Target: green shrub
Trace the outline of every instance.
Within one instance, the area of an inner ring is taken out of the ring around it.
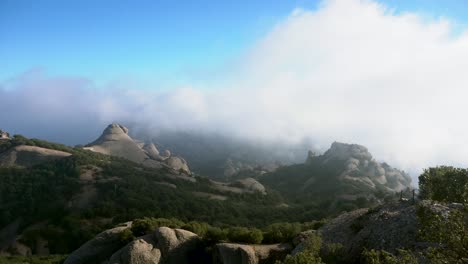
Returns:
[[[302,251],[297,254],[293,256],[292,255],[288,255],[283,262],[285,264],[323,264],[322,260],[319,254],[322,242],[320,236],[316,234],[312,234],[306,241],[304,241],[302,245],[303,247]],[[279,263],[281,262],[276,262]]]
[[[445,202],[449,202],[468,203],[468,169],[457,168],[446,166],[425,169],[419,177],[419,181],[420,195],[423,199],[427,199]]]
[[[174,218],[170,219],[160,218],[150,218],[144,217],[146,218],[134,220],[131,229],[132,232],[136,237],[151,233],[153,231],[157,228],[160,227],[181,228],[184,224],[183,222],[179,220]]]
[[[230,227],[227,233],[227,237],[230,242],[247,243],[254,244],[258,244],[262,242],[263,238],[263,234],[260,230],[255,228],[235,227]]]
[[[343,245],[339,243],[331,243],[323,246],[320,252],[320,256],[323,260],[325,263],[330,264],[340,263],[344,263],[345,253],[346,253],[343,249]]]
[[[364,250],[361,255],[361,262],[365,264],[419,264],[416,258],[410,251],[402,250],[398,250],[398,257],[386,251],[382,250],[377,250],[373,249],[371,250]]]
[[[218,227],[211,227],[211,226],[207,228],[207,231],[204,237],[207,241],[215,243],[225,241],[227,240],[227,231],[222,229]]]
[[[130,229],[125,229],[124,231],[119,234],[119,242],[122,246],[127,244],[135,239],[135,237],[133,233]]]
[[[456,210],[451,211],[447,218],[435,212],[428,208],[420,206],[417,210],[417,214],[420,225],[419,235],[423,240],[436,243],[437,247],[431,248],[425,256],[434,263],[441,263],[444,261],[449,261],[446,263],[464,263],[462,262],[456,262],[462,260],[468,263],[468,228],[466,223],[468,223],[467,208],[465,207],[464,211]]]
[[[182,226],[182,229],[190,231],[202,237],[204,237],[206,234],[209,227],[209,225],[208,224],[203,222],[192,221],[188,223],[187,223]]]
[[[301,225],[298,223],[276,223],[266,227],[264,230],[265,231],[264,236],[264,243],[276,243],[291,242],[302,230]]]

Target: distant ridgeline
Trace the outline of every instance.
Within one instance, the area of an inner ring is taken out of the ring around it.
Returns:
[[[270,188],[278,191],[288,197],[301,199],[315,203],[325,200],[331,201],[330,205],[347,203],[345,201],[360,201],[362,206],[370,201],[381,200],[387,196],[384,194],[397,192],[411,188],[411,178],[405,173],[391,167],[385,163],[379,163],[374,160],[371,155],[365,147],[354,144],[347,144],[335,142],[323,155],[316,155],[310,152],[304,164],[300,164],[281,167],[274,172],[263,175],[259,178],[261,183]],[[355,203],[345,206],[346,209],[349,206],[354,207]]]
[[[36,139],[29,139],[19,135],[10,136],[4,132],[0,144],[0,252],[12,252],[16,254],[29,254],[68,253],[104,229],[135,218],[152,217],[177,218],[185,222],[196,220],[223,227],[235,225],[261,227],[278,222],[307,222],[333,216],[343,211],[375,205],[386,199],[396,198],[394,192],[408,187],[410,182],[406,174],[374,161],[365,148],[357,145],[334,143],[331,149],[321,156],[310,156],[304,164],[277,167],[270,170],[244,170],[250,173],[237,173],[235,181],[219,182],[193,174],[185,160],[166,151],[162,155],[153,143],[136,141],[130,137],[128,129],[118,124],[110,124],[97,140],[84,147],[71,147]]]

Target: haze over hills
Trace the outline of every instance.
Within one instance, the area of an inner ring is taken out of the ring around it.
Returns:
[[[202,220],[214,223],[261,225],[273,221],[306,221],[320,218],[346,210],[382,203],[384,197],[394,197],[395,192],[411,185],[405,174],[386,165],[375,162],[363,146],[334,143],[329,151],[319,156],[309,156],[307,160],[294,165],[279,164],[266,168],[266,159],[261,162],[245,157],[237,161],[249,162],[222,182],[211,179],[219,179],[215,176],[203,175],[203,171],[194,171],[196,176],[189,170],[190,162],[179,156],[173,156],[168,150],[161,155],[155,144],[136,140],[129,136],[129,130],[123,126],[115,123],[108,125],[98,139],[83,147],[70,147],[35,139],[28,139],[18,135],[8,136],[0,140],[0,201],[11,201],[2,205],[1,225],[8,234],[2,240],[2,250],[21,250],[27,243],[28,252],[40,252],[44,250],[31,246],[32,241],[45,241],[49,246],[48,252],[64,252],[77,246],[71,240],[83,241],[70,233],[65,240],[71,239],[68,245],[59,246],[55,236],[38,234],[53,226],[58,230],[63,230],[67,217],[91,223],[92,228],[105,228],[111,224],[144,216],[175,217],[191,220]],[[208,167],[211,161],[213,167],[227,164],[224,155],[218,163],[212,161],[209,151],[199,153],[198,159]],[[90,233],[90,225],[74,226],[85,233]],[[12,188],[11,181],[15,181],[19,189]],[[44,221],[49,224],[45,226],[35,226]],[[29,242],[24,242],[23,236],[28,236]],[[229,158],[238,157],[236,152]],[[52,221],[51,216],[61,220]],[[32,187],[29,182],[37,182]],[[219,211],[214,216],[212,210]]]

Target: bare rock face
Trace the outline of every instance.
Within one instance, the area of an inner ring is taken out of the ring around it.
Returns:
[[[128,134],[128,129],[122,125],[116,124],[111,124],[104,130],[102,134],[98,139],[91,143],[86,146],[85,149],[109,155],[121,157],[132,161],[137,163],[141,163],[149,157],[146,154],[138,145]]]
[[[176,171],[182,171],[190,175],[191,173],[188,166],[187,162],[182,158],[180,157],[172,156],[164,160],[164,163],[168,165],[171,168]]]
[[[154,233],[141,237],[131,242],[124,247],[113,254],[109,259],[108,264],[152,264],[163,263],[167,264],[190,263],[197,263],[191,260],[191,254],[198,249],[201,242],[201,240],[195,233],[180,229],[173,229],[166,227],[160,227],[154,231]]]
[[[366,147],[356,144],[348,144],[335,142],[331,145],[330,149],[325,152],[324,155],[327,159],[331,159],[346,160],[350,158],[354,158],[360,160],[372,160],[372,155],[368,151]]]
[[[159,151],[154,144],[149,142],[145,143],[133,139],[128,135],[129,129],[119,124],[114,123],[107,127],[99,138],[85,147],[85,149],[104,154],[121,157],[143,165],[148,167],[157,168],[168,167],[176,171],[181,171],[189,175],[191,174],[190,170],[186,161],[179,157],[172,156],[169,150],[167,150],[161,155]]]
[[[173,229],[166,227],[160,227],[155,231],[154,235],[157,242],[157,246],[161,251],[163,259],[162,263],[190,263],[190,254],[199,247],[201,241],[199,237],[195,234],[191,232],[185,230],[179,229]]]
[[[316,158],[322,159],[324,163],[335,161],[343,162],[345,169],[340,176],[341,180],[356,182],[371,188],[376,188],[377,185],[386,188],[390,191],[400,191],[411,186],[411,178],[404,172],[391,167],[385,163],[380,163],[376,161],[366,147],[355,144],[349,144],[334,142],[329,149],[322,155],[317,157],[310,152],[305,163],[310,163]]]
[[[217,256],[219,263],[226,264],[257,264],[258,261],[255,255],[255,252],[252,247],[248,245],[228,243],[221,243],[216,245],[216,247],[218,254]]]
[[[172,154],[171,153],[169,150],[165,150],[162,156],[164,158],[162,159],[166,159],[170,157],[171,157]]]
[[[96,263],[100,263],[111,257],[114,252],[118,250],[121,246],[120,238],[120,234],[131,227],[131,222],[129,222],[117,227],[105,231],[99,234],[94,238],[86,243],[69,255],[63,264],[79,264]]]
[[[292,246],[288,244],[256,245],[248,245],[229,243],[220,243],[215,245],[213,250],[207,250],[206,245],[199,236],[191,232],[180,229],[174,229],[166,227],[159,227],[153,233],[137,238],[126,245],[122,247],[116,240],[123,231],[130,227],[131,223],[127,223],[126,225],[108,230],[101,233],[74,252],[66,259],[65,264],[76,263],[95,263],[118,264],[156,264],[213,263],[225,264],[229,263],[236,264],[258,264],[275,263],[276,260],[282,260],[292,250]]]
[[[9,133],[6,132],[1,130],[0,128],[0,140],[6,140],[10,139],[10,137]]]
[[[27,167],[44,162],[58,159],[70,156],[72,154],[67,152],[50,149],[34,146],[21,145],[13,148],[3,153],[0,153],[0,166],[12,166],[14,165],[19,166],[23,166]]]
[[[230,264],[254,264],[273,263],[277,260],[283,259],[292,249],[291,245],[287,244],[259,245],[250,245],[230,243],[220,243],[216,245],[216,252],[214,257],[215,263]]]
[[[145,236],[131,242],[117,252],[113,254],[108,263],[111,264],[159,264],[161,257],[161,251],[157,248],[154,247],[155,242],[153,238],[153,234]]]
[[[345,213],[334,219],[319,229],[318,232],[322,237],[323,244],[340,243],[346,253],[344,257],[343,263],[357,263],[364,248],[381,249],[396,254],[398,249],[410,248],[416,251],[424,250],[428,244],[418,240],[418,221],[416,211],[416,206],[409,202],[397,202],[384,205],[371,210],[365,209],[359,209],[351,212]],[[301,244],[295,250],[296,253],[301,251]],[[433,210],[435,211],[443,207],[438,206]],[[419,206],[428,206],[420,202]],[[326,251],[326,248],[321,249]]]
[[[238,187],[239,187],[252,192],[259,192],[263,194],[266,194],[266,190],[264,186],[259,182],[256,180],[252,178],[244,178],[246,179],[241,179],[236,181],[231,185]]]
[[[147,155],[151,158],[155,160],[162,160],[161,156],[160,155],[159,151],[153,143],[146,143],[143,145],[143,149]]]

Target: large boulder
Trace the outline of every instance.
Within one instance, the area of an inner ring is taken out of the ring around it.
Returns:
[[[27,167],[35,165],[40,163],[54,160],[59,159],[70,156],[72,154],[67,152],[34,146],[21,145],[12,148],[0,154],[0,166],[23,166]]]
[[[254,249],[248,245],[228,243],[221,243],[216,245],[216,257],[215,255],[216,262],[224,264],[257,264],[258,262],[257,258],[256,258]]]
[[[153,245],[155,244],[153,233],[135,240],[131,242],[121,249],[112,255],[109,261],[109,264],[159,264],[161,257],[161,251]]]
[[[139,238],[131,242],[113,254],[109,259],[108,264],[153,264],[162,263],[166,264],[191,263],[197,263],[196,253],[201,247],[201,240],[195,233],[180,229],[174,229],[166,227],[160,227],[150,234]]]
[[[237,187],[238,187],[246,190],[250,192],[259,192],[263,194],[266,194],[266,190],[264,186],[259,182],[256,180],[252,178],[244,178],[246,179],[241,179],[236,181],[231,185]]]
[[[179,229],[173,229],[166,227],[160,227],[155,231],[154,236],[157,243],[157,247],[161,251],[162,257],[162,263],[174,264],[181,263],[190,263],[190,257],[199,247],[201,243],[201,239],[195,234],[191,232],[185,230]]]
[[[416,206],[409,202],[401,202],[384,205],[374,209],[359,209],[351,212],[345,213],[334,219],[319,229],[318,232],[322,237],[323,245],[328,244],[341,244],[343,248],[345,263],[354,263],[359,260],[360,254],[364,248],[381,249],[396,254],[398,249],[410,248],[416,250],[423,245],[418,239],[418,222],[416,212]],[[326,248],[321,249],[326,251]]]
[[[131,222],[128,222],[112,229],[107,230],[99,234],[94,238],[86,243],[76,250],[69,255],[63,264],[81,264],[96,263],[100,263],[111,257],[113,253],[117,251],[122,246],[120,238],[120,234],[131,227]]]
[[[149,157],[155,160],[163,160],[163,159],[160,155],[160,153],[156,146],[152,143],[146,143],[143,145],[143,149]]]
[[[215,246],[214,261],[215,263],[230,264],[258,264],[275,263],[276,260],[281,260],[285,258],[287,254],[291,252],[292,246],[288,244],[259,245],[252,245],[229,243],[220,243]]]
[[[191,174],[190,170],[187,163],[183,158],[174,156],[172,156],[164,160],[164,163],[172,169],[176,171],[181,171],[189,175]]]

